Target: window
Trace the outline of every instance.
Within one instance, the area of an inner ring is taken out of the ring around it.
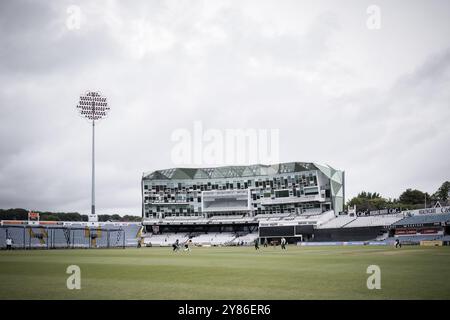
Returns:
[[[275,193],[276,198],[289,197],[289,190],[276,190]]]

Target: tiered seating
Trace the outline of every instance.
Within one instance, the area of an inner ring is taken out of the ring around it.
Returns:
[[[158,218],[153,218],[153,217],[151,218],[145,218],[144,221],[151,224],[155,224],[160,222],[162,220]],[[167,217],[166,219],[168,219]]]
[[[377,236],[374,240],[375,241],[386,241],[389,237],[389,232],[386,232],[382,234]]]
[[[192,238],[192,242],[195,244],[203,244],[220,245],[224,245],[229,243],[234,239],[236,238],[235,234],[231,233],[208,233],[206,234],[201,234]]]
[[[311,219],[313,219],[316,221],[317,225],[321,225],[333,219],[335,219],[334,211],[333,210],[329,210],[329,211],[324,212],[320,215],[316,215],[308,217]]]
[[[167,241],[167,235],[163,234],[165,235],[153,235],[144,237],[144,245],[161,246],[169,245],[169,243]]]
[[[189,234],[183,234],[172,233],[168,234],[166,239],[167,241],[170,245],[174,243],[178,239],[180,243],[186,242],[189,238]]]
[[[229,220],[242,219],[243,217],[243,215],[216,215],[218,216],[214,216],[210,217],[210,220]]]
[[[403,218],[403,216],[395,215],[381,215],[377,216],[366,216],[358,217],[354,220],[344,226],[345,228],[358,227],[382,226],[389,226]]]
[[[229,232],[225,232],[221,233],[217,232],[213,232],[211,233],[203,234],[199,234],[191,238],[193,244],[204,245],[225,245],[233,243],[235,244],[239,241],[236,240],[243,241],[247,244],[254,241],[258,237],[258,233],[253,233],[237,237],[236,234]],[[151,235],[144,237],[144,245],[161,246],[171,246],[178,239],[181,244],[185,242],[189,239],[189,234],[185,234],[167,233],[168,234]]]
[[[166,233],[168,234],[162,234],[146,236],[144,239],[144,245],[161,246],[171,246],[178,238],[179,242],[179,243],[183,243],[189,239],[188,234]]]
[[[253,244],[256,238],[257,239],[259,237],[258,233],[250,233],[248,234],[239,236],[234,239],[233,239],[232,243],[235,244],[239,244],[242,242],[246,245]]]
[[[202,217],[196,216],[191,216],[193,217],[187,216],[182,216],[178,217],[167,217],[161,220],[155,220],[151,219],[145,221],[149,221],[151,223],[161,223],[159,222],[171,224],[186,223],[192,222],[199,223],[206,223],[209,221],[208,220]]]
[[[201,234],[192,238],[192,242],[195,244],[210,244],[214,237],[215,237],[215,233],[208,233],[206,234]]]
[[[164,219],[167,220],[172,220],[176,221],[183,220],[196,220],[201,218],[203,217],[197,216],[168,216]]]
[[[290,215],[289,213],[274,213],[272,214],[257,214],[255,217],[259,219],[264,218],[277,218],[286,217]]]
[[[319,226],[318,227],[318,228],[323,229],[340,228],[356,219],[356,217],[354,217],[346,215],[341,215]]]
[[[137,244],[138,239],[139,235],[139,231],[141,230],[141,225],[137,223],[132,223],[134,224],[130,224],[122,226],[122,230],[124,230],[125,234],[125,245],[128,246],[136,246]]]
[[[310,216],[321,215],[322,213],[322,209],[320,208],[316,208],[314,209],[307,209],[300,215],[305,216]]]
[[[235,234],[231,233],[219,233],[212,239],[211,244],[212,245],[223,245],[228,244],[236,238]]]
[[[394,226],[410,225],[429,224],[448,222],[450,221],[450,214],[425,214],[423,215],[417,215],[409,217],[407,217],[395,223]]]
[[[283,213],[278,213],[276,214],[260,214],[255,216],[256,219],[260,221],[281,220],[284,220],[290,217],[294,217],[296,216],[295,214]]]

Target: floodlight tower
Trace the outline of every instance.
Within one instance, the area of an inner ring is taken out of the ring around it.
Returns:
[[[98,92],[89,91],[84,94],[80,96],[80,100],[77,106],[77,109],[82,117],[86,118],[90,122],[92,122],[92,182],[91,205],[91,213],[89,216],[89,222],[97,222],[98,218],[95,211],[95,122],[99,121],[107,116],[110,109],[108,106],[106,97],[104,97]]]

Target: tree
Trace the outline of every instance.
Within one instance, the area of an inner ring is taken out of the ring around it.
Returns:
[[[433,198],[434,198],[439,201],[444,202],[444,203],[448,201],[450,189],[450,181],[447,181],[443,183],[433,196]]]
[[[0,220],[27,220],[28,218],[28,210],[23,209],[19,208],[15,208],[17,209],[0,209]]]
[[[111,220],[111,216],[106,214],[101,214],[103,215],[98,215],[98,221],[101,222],[105,222]]]
[[[358,211],[368,211],[384,209],[388,206],[389,201],[382,197],[379,193],[375,192],[374,193],[362,191],[358,195],[347,202],[347,206],[356,206]]]
[[[50,214],[45,214],[45,213],[40,215],[40,220],[45,221],[60,221],[60,218],[57,216]]]
[[[70,212],[66,213],[62,212],[41,212],[37,211],[40,215],[40,220],[45,221],[81,221],[88,222],[88,215],[82,215],[77,212]],[[19,208],[20,209],[0,209],[0,220],[28,220],[28,210]],[[100,222],[113,221],[121,222],[122,221],[141,221],[141,216],[136,216],[126,215],[122,217],[117,214],[110,215],[106,214],[104,215],[98,215],[98,219]]]
[[[141,220],[141,216],[134,216],[130,215],[126,215],[121,219],[124,221],[136,222],[140,222]]]
[[[113,214],[111,217],[112,220],[115,221],[123,221],[119,215],[117,214]]]
[[[427,203],[431,203],[431,198],[429,194],[416,189],[408,189],[402,193],[399,198],[399,202],[406,205],[413,205],[424,204],[426,198]]]

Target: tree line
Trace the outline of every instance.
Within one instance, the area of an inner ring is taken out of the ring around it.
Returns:
[[[400,195],[398,199],[388,199],[381,196],[380,193],[374,192],[372,193],[363,191],[351,199],[346,203],[347,207],[353,207],[355,204],[358,211],[367,211],[387,209],[411,210],[424,208],[426,202],[428,208],[439,202],[443,206],[448,205],[449,201],[450,181],[445,181],[438,189],[435,193],[431,194],[415,189],[408,188]]]
[[[77,212],[46,212],[36,211],[32,211],[40,214],[40,220],[45,221],[88,221],[88,215],[81,214]],[[28,212],[30,211],[22,208],[12,208],[10,209],[0,209],[0,220],[28,220]],[[139,216],[126,215],[122,216],[115,214],[110,215],[106,214],[101,214],[103,215],[98,215],[98,221],[101,222],[113,221],[114,222],[132,222],[141,221],[141,217]]]

